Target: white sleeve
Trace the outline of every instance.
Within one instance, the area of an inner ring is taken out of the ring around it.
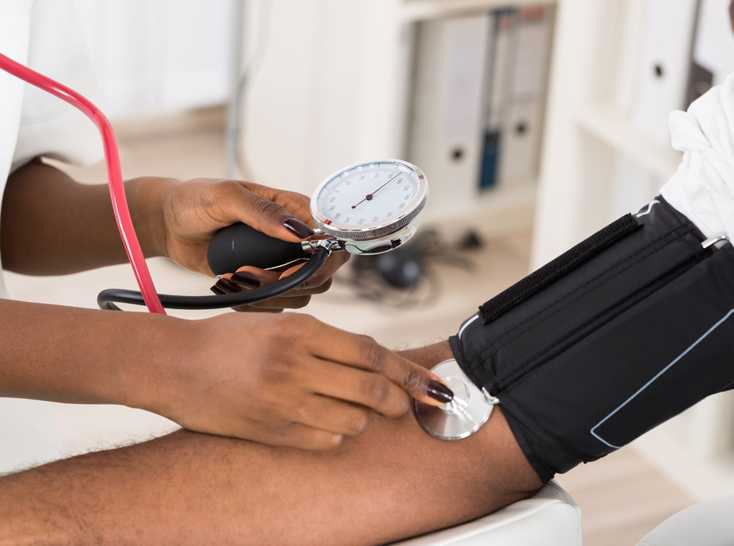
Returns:
[[[683,153],[683,159],[677,171],[662,189],[662,195],[668,202],[695,223],[707,237],[726,235],[734,242],[734,73],[719,86],[714,87],[690,106],[687,112],[673,112],[670,117],[670,127],[673,147]]]
[[[70,105],[34,87],[27,85],[25,90],[21,122],[13,164],[13,169],[40,155],[57,157],[70,162],[90,163],[101,159],[103,151],[101,140],[94,124],[83,114]],[[73,3],[66,0],[36,0],[33,7],[29,48],[29,66],[81,93],[94,102],[100,100],[82,30],[75,14]]]

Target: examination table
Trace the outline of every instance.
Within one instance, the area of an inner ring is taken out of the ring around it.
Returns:
[[[581,512],[569,494],[554,482],[550,482],[533,497],[513,504],[495,513],[459,526],[393,544],[393,546],[582,546]],[[691,506],[673,515],[645,536],[637,546],[734,546],[734,496],[707,501]],[[633,546],[624,543],[619,546]]]
[[[582,546],[581,511],[567,492],[554,482],[550,482],[533,497],[515,503],[489,515],[462,525],[397,543],[393,546],[437,546],[441,545],[462,546]]]

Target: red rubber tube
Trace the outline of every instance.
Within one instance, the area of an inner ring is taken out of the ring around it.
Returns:
[[[51,94],[73,106],[85,114],[99,129],[103,142],[108,174],[108,183],[113,211],[123,245],[145,303],[150,313],[166,314],[156,290],[137,237],[128,206],[123,181],[118,147],[113,129],[108,119],[92,102],[70,88],[15,61],[0,53],[0,68],[34,86]]]

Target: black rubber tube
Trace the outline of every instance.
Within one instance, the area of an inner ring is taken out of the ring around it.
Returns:
[[[326,261],[330,254],[328,250],[319,247],[311,256],[308,262],[293,274],[265,287],[231,294],[206,296],[189,296],[160,294],[160,300],[164,307],[175,309],[200,310],[207,309],[221,309],[256,303],[279,295],[300,285],[316,273]],[[97,303],[101,309],[110,310],[122,310],[114,303],[120,303],[138,305],[145,305],[141,293],[137,291],[122,289],[106,289],[98,294]]]

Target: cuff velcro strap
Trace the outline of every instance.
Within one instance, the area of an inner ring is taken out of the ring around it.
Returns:
[[[544,266],[481,306],[479,312],[485,323],[498,319],[505,313],[543,290],[567,274],[590,260],[614,244],[642,227],[637,221],[633,215],[629,214],[606,227],[591,237]]]

